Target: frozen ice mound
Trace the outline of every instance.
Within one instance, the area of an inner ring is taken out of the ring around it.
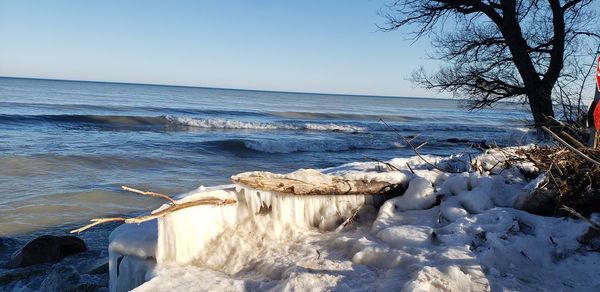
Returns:
[[[544,179],[529,180],[522,173],[532,171],[531,165],[499,166],[505,155],[515,149],[490,150],[473,160],[463,156],[426,158],[446,169],[460,170],[464,173],[446,173],[433,169],[418,158],[399,158],[387,161],[401,171],[385,171],[377,162],[353,163],[321,171],[303,170],[287,175],[295,179],[326,183],[333,176],[403,184],[407,187],[402,196],[391,198],[358,195],[338,196],[300,196],[257,190],[242,186],[228,187],[215,190],[200,189],[186,195],[181,201],[210,197],[238,200],[237,204],[222,206],[198,206],[176,212],[159,219],[154,228],[150,225],[137,229],[116,229],[111,236],[111,248],[114,255],[123,257],[120,261],[111,254],[111,291],[122,291],[137,286],[136,291],[178,290],[195,291],[218,290],[349,290],[416,291],[569,290],[600,291],[600,254],[589,252],[575,239],[589,228],[587,223],[576,220],[536,216],[514,208]],[[360,214],[349,229],[331,231],[355,214]],[[119,265],[119,274],[114,278],[112,266]],[[132,236],[136,232],[146,235]]]

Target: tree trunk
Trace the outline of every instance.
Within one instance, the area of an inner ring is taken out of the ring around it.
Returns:
[[[546,124],[546,117],[554,117],[554,112],[552,104],[551,95],[551,89],[540,87],[538,87],[533,90],[530,90],[527,94],[532,115],[533,115],[535,126],[538,127],[542,126]]]
[[[517,2],[513,0],[509,1],[501,1],[502,5],[503,17],[501,22],[496,22],[504,38],[513,58],[514,63],[523,81],[536,128],[545,125],[546,121],[546,116],[550,117],[554,117],[554,113],[551,99],[552,89],[559,75],[562,68],[563,50],[560,44],[555,44],[553,50],[552,55],[551,68],[552,72],[547,72],[550,78],[546,79],[541,79],[528,52],[528,45],[522,33],[517,13]],[[554,27],[560,31],[554,33],[562,33],[558,38],[564,42],[564,31],[559,30],[565,26],[563,19],[554,19]],[[563,17],[561,13],[557,12],[552,15],[555,17]]]

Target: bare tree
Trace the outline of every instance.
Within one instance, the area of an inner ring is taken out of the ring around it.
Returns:
[[[522,97],[528,101],[536,125],[544,124],[545,116],[554,117],[552,94],[561,79],[568,77],[573,68],[564,68],[578,63],[583,47],[591,43],[590,38],[600,38],[596,16],[599,0],[425,0],[398,0],[389,5],[384,15],[388,21],[382,28],[385,32],[405,27],[412,29],[413,36],[417,39],[427,34],[432,40],[434,51],[431,57],[444,62],[439,70],[431,74],[421,68],[413,74],[412,81],[428,89],[437,89],[468,98],[470,108],[482,108],[504,99]]]

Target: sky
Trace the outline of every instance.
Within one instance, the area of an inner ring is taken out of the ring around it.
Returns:
[[[437,92],[429,92],[413,86],[406,78],[420,66],[436,69],[436,62],[427,59],[429,44],[426,39],[413,42],[405,32],[381,32],[376,27],[386,22],[380,13],[390,1],[378,0],[323,0],[281,1],[271,0],[205,1],[141,1],[137,0],[69,1],[12,1],[0,0],[0,76],[160,84],[284,91],[402,96],[437,96]]]

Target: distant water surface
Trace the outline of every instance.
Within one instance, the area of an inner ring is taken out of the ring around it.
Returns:
[[[412,151],[380,119],[382,118],[405,136],[416,137],[415,143],[427,142],[422,153],[445,155],[467,150],[474,143],[494,141],[505,146],[523,143],[527,133],[522,129],[528,116],[524,110],[515,105],[504,105],[484,111],[466,112],[455,100],[437,99],[308,94],[148,85],[0,78],[0,236],[14,236],[66,225],[79,224],[90,217],[136,213],[156,207],[161,201],[120,192],[119,185],[127,185],[175,194],[203,186],[227,184],[231,175],[244,171],[261,170],[288,172],[300,168],[325,168],[349,162],[365,160],[366,156],[382,159],[412,155]]]

